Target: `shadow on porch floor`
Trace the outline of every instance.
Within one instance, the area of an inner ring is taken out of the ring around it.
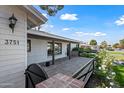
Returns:
[[[44,68],[48,75],[50,77],[58,73],[62,73],[66,75],[71,76],[79,69],[84,66],[87,62],[89,62],[92,58],[77,57],[72,58],[69,60],[68,58],[67,60],[58,62],[58,61],[54,63],[56,64],[52,65],[51,65],[47,67],[44,67]]]

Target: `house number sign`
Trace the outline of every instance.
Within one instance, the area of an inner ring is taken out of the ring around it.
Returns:
[[[5,43],[3,44],[8,45],[19,45],[19,40],[17,40],[5,39]]]

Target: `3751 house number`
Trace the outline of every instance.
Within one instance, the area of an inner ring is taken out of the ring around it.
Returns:
[[[7,45],[19,45],[19,40],[14,40],[6,39],[4,44]]]

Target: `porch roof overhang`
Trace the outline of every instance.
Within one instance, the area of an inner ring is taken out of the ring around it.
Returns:
[[[35,38],[40,39],[40,38],[44,39],[42,38],[47,39],[54,40],[58,41],[58,40],[67,42],[76,43],[80,43],[80,41],[68,38],[60,36],[46,32],[42,31],[30,30],[28,30],[28,34],[27,34],[29,38]]]
[[[17,6],[24,10],[27,14],[27,23],[28,29],[33,28],[37,26],[39,26],[47,22],[48,19],[44,16],[37,10],[31,5],[24,5],[20,6]]]

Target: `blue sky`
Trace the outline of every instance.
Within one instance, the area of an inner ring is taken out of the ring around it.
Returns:
[[[106,40],[108,43],[112,44],[119,41],[119,40],[124,38],[124,6],[106,6],[108,5],[102,6],[94,5],[90,6],[86,5],[65,5],[63,9],[57,13],[57,15],[53,17],[46,15],[46,12],[42,10],[37,6],[33,6],[39,11],[45,15],[48,19],[48,22],[44,25],[43,25],[41,30],[45,31],[59,35],[70,38],[80,40],[85,42],[89,42],[92,39],[96,39],[98,42],[99,43],[102,41]]]

